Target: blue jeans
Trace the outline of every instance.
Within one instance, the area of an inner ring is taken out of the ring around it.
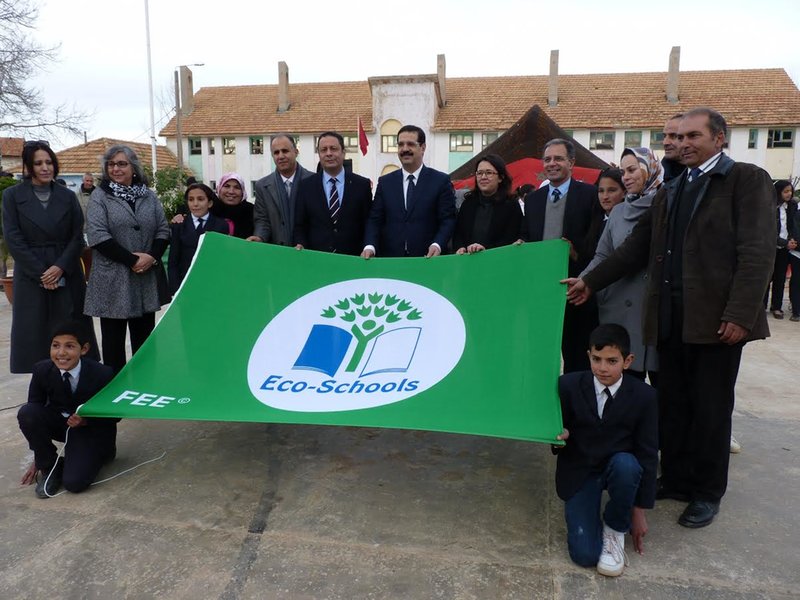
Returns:
[[[631,514],[641,478],[642,468],[634,455],[623,451],[612,456],[603,472],[590,475],[582,486],[565,504],[565,514],[569,554],[572,560],[579,565],[589,567],[596,566],[602,551],[602,539],[603,523],[618,532],[628,532],[631,524]],[[608,489],[609,498],[601,519],[600,510],[602,491]]]

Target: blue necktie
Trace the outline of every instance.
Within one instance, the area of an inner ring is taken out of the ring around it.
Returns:
[[[552,194],[552,201],[553,203],[557,202],[560,198],[561,196],[561,192],[557,189],[553,189]]]
[[[695,167],[690,170],[689,174],[691,181],[694,181],[703,174],[703,171],[699,168]]]

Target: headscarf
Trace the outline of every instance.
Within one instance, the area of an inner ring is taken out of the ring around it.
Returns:
[[[242,197],[242,201],[247,201],[247,191],[244,180],[240,174],[233,172],[223,174],[217,184],[217,190],[219,190],[221,190],[225,183],[231,179],[236,180],[240,185],[241,189],[243,193]],[[216,193],[220,195],[219,191]]]
[[[631,154],[636,158],[640,168],[645,172],[645,184],[643,190],[638,194],[634,194],[631,196],[645,196],[657,190],[662,184],[664,180],[664,172],[662,164],[651,149],[642,147],[637,147],[633,148],[625,148],[622,155]]]

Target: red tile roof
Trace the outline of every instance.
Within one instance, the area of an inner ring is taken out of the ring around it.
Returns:
[[[800,124],[800,92],[784,69],[750,69],[722,71],[688,71],[679,73],[679,104],[666,102],[666,72],[608,74],[559,75],[559,106],[547,107],[548,76],[448,78],[446,82],[447,105],[439,110],[433,130],[505,130],[535,104],[542,106],[546,114],[566,129],[660,128],[669,116],[696,106],[709,106],[720,111],[731,126],[784,126]],[[290,110],[278,113],[278,85],[261,85],[201,88],[195,96],[195,110],[181,122],[184,135],[243,135],[281,132],[314,133],[327,129],[345,132],[355,131],[358,116],[372,132],[372,99],[369,81],[360,82],[294,83],[289,86]],[[174,118],[161,130],[160,135],[175,136]]]
[[[0,137],[0,155],[4,157],[13,157],[17,158],[21,157],[24,143],[24,138],[8,137]]]

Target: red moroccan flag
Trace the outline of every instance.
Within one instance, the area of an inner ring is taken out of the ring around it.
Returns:
[[[362,155],[366,155],[368,150],[369,142],[360,117],[358,119],[358,131],[359,145]]]

